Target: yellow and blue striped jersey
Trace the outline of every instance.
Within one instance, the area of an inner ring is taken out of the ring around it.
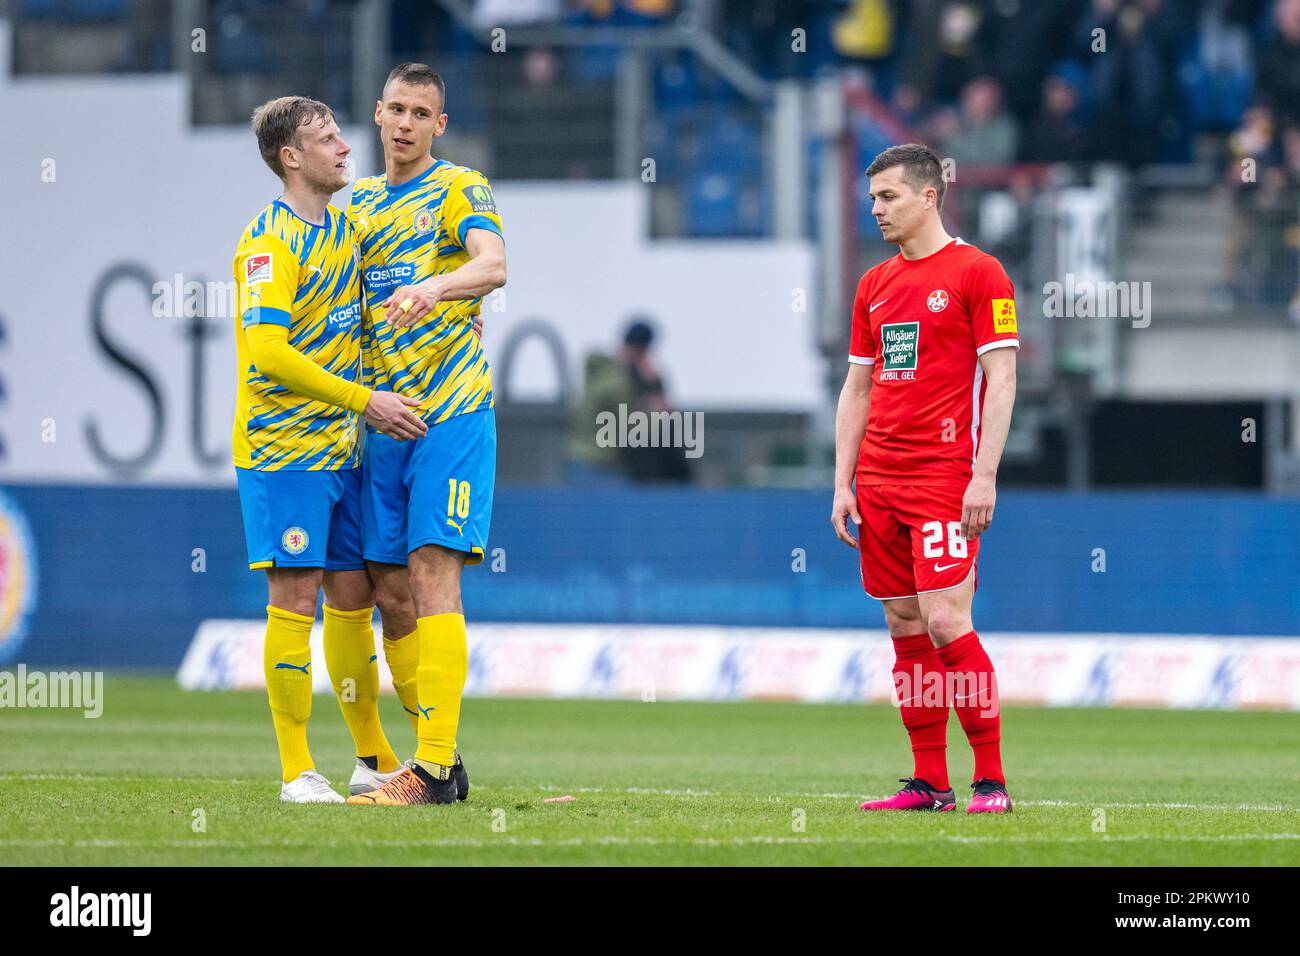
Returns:
[[[325,371],[355,384],[361,377],[361,287],[355,234],[345,213],[327,205],[324,225],[316,225],[300,218],[279,198],[251,221],[240,238],[233,264],[237,296],[236,338],[238,377],[232,454],[235,466],[257,470],[336,470],[359,466],[356,413],[300,395],[260,374],[251,359],[245,330],[259,324],[276,324],[288,328],[288,344]]]
[[[471,329],[482,299],[445,301],[410,328],[396,329],[385,321],[384,303],[395,289],[456,269],[470,260],[464,245],[469,228],[481,228],[503,235],[501,221],[487,180],[479,172],[438,159],[427,171],[399,186],[389,186],[385,176],[361,178],[355,184],[348,213],[359,235],[367,308],[364,336],[366,384],[373,388],[398,392],[420,401],[419,416],[431,424],[493,405],[491,373],[478,336]]]

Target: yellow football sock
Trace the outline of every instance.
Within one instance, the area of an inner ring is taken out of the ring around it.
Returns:
[[[283,782],[291,781],[304,771],[315,768],[307,743],[307,724],[311,711],[312,690],[310,640],[313,618],[271,606],[267,606],[268,621],[264,649],[264,670],[270,704],[281,760]]]
[[[405,711],[417,733],[419,728],[417,705],[418,695],[417,678],[420,644],[417,630],[406,636],[395,640],[387,637],[383,637],[383,645],[386,661],[392,676],[393,686]]]
[[[453,765],[462,693],[468,670],[466,630],[463,614],[446,613],[418,618],[419,658],[417,673],[419,720],[417,730],[418,742],[415,759],[422,764],[430,763],[448,767]]]
[[[399,762],[382,729],[378,707],[379,680],[376,662],[372,607],[349,611],[343,611],[324,606],[324,651],[327,668],[343,717],[351,733],[358,757],[375,757],[378,772],[388,772],[399,767]]]

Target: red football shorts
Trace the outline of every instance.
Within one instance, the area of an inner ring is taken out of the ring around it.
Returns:
[[[857,500],[862,523],[858,530],[862,579],[865,592],[877,600],[888,600],[957,587],[975,572],[980,540],[967,541],[961,533],[963,486],[858,485]]]

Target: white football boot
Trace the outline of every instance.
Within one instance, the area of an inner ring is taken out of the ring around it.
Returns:
[[[294,779],[282,785],[280,800],[284,802],[303,804],[322,803],[345,803],[344,798],[333,790],[328,780],[314,770],[306,770]]]
[[[410,761],[389,772],[380,772],[370,769],[359,757],[349,783],[349,795],[354,796],[372,792],[379,789],[409,766]]]

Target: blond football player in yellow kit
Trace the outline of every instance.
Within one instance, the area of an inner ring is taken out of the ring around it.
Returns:
[[[284,183],[283,194],[259,212],[242,232],[233,263],[237,294],[237,395],[232,447],[251,569],[266,570],[269,595],[263,665],[282,768],[281,801],[299,803],[343,802],[316,768],[306,742],[312,683],[309,643],[320,587],[325,589],[325,658],[359,757],[350,792],[376,789],[401,770],[378,720],[372,590],[361,551],[358,416],[390,440],[405,441],[422,437],[428,428],[410,409],[419,403],[396,393],[375,391],[363,384],[361,365],[361,286],[355,237],[347,217],[328,200],[349,182],[348,148],[327,105],[302,97],[282,97],[257,108],[252,123],[262,158]]]

